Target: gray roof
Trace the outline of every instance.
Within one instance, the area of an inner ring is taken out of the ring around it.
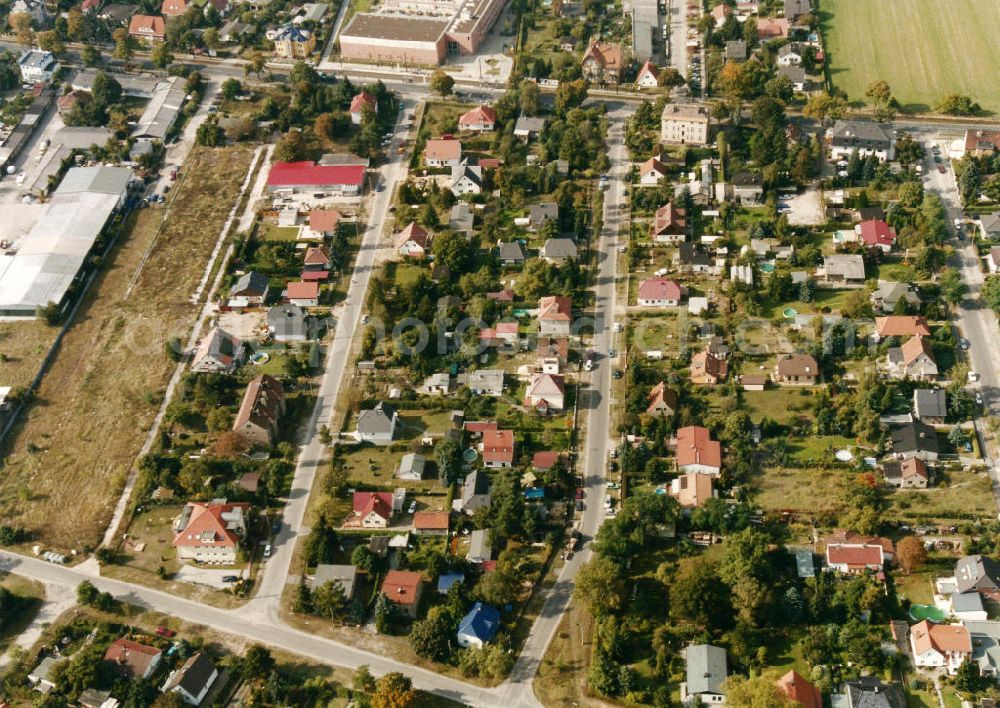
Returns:
[[[699,120],[707,123],[709,119],[708,109],[704,106],[696,104],[669,104],[668,102],[665,106],[661,115],[662,119],[668,119],[676,118],[686,120]]]
[[[276,335],[285,336],[306,334],[306,314],[302,308],[292,303],[283,303],[269,308],[266,317],[268,326]]]
[[[793,54],[801,56],[801,50],[797,44],[786,44],[781,47],[778,52],[778,56],[781,57],[787,56]]]
[[[313,578],[313,587],[317,588],[322,586],[329,582],[334,582],[339,583],[348,596],[352,593],[354,587],[357,569],[354,565],[319,564],[316,568]]]
[[[180,687],[188,694],[192,696],[199,696],[204,689],[212,683],[216,667],[210,658],[203,652],[199,652],[188,659],[180,669],[168,680],[166,688],[170,690],[176,687]]]
[[[186,96],[184,82],[178,77],[170,77],[159,84],[144,111],[132,133],[132,137],[145,137],[164,140],[180,112]]]
[[[465,478],[462,493],[462,510],[472,510],[484,506],[489,506],[491,501],[490,488],[490,482],[488,474],[481,470],[475,469]]]
[[[325,15],[328,9],[328,5],[324,3],[306,3],[301,7],[304,12],[301,16],[302,21],[308,21],[319,22]]]
[[[784,15],[790,20],[792,20],[800,15],[811,13],[811,5],[810,0],[784,0]]]
[[[399,477],[413,477],[420,478],[423,474],[426,462],[425,456],[414,453],[408,453],[402,457],[399,467]]]
[[[982,597],[978,592],[966,592],[964,593],[953,593],[950,598],[953,611],[958,612],[977,612],[985,610]]]
[[[865,276],[865,270],[863,257],[858,254],[835,254],[824,257],[824,267],[828,278],[837,274],[845,279],[858,280],[863,280]]]
[[[540,133],[544,129],[545,119],[542,117],[529,117],[522,114],[518,118],[515,125],[514,135],[527,135]]]
[[[657,0],[632,0],[632,52],[636,61],[644,62],[653,56],[653,36],[659,27]]]
[[[147,74],[132,74],[103,71],[117,81],[122,89],[123,95],[135,97],[151,98],[162,80],[155,76]],[[70,83],[74,90],[92,91],[94,81],[100,70],[92,68],[78,70]]]
[[[49,680],[54,666],[62,660],[56,657],[48,656],[40,661],[38,665],[28,674],[38,680]]]
[[[916,305],[920,303],[920,298],[916,288],[913,284],[888,281],[879,281],[878,286],[872,294],[872,299],[876,301],[880,301],[887,306],[893,307],[901,298],[905,299],[907,303]]]
[[[364,410],[359,413],[356,428],[359,433],[368,434],[385,434],[393,432],[393,421],[396,412],[394,408],[380,400],[373,409]]]
[[[796,563],[797,575],[801,578],[815,577],[815,563],[812,551],[807,549],[796,549],[794,552]]]
[[[830,131],[833,143],[839,146],[844,146],[864,148],[869,148],[873,147],[885,149],[890,145],[893,138],[891,131],[891,127],[871,121],[851,120],[838,120]]]
[[[67,173],[56,192],[60,194],[83,193],[87,192],[91,193],[110,194],[119,197],[123,195],[132,177],[131,169],[103,166],[73,168]]]
[[[93,145],[104,146],[113,135],[109,129],[102,127],[74,126],[67,126],[56,131],[52,138],[52,144],[59,144],[71,149],[77,148],[86,149]]]
[[[54,56],[51,52],[34,49],[23,52],[18,61],[19,66],[23,67],[36,68],[43,70],[54,70],[54,67],[57,62]]]
[[[244,34],[252,33],[254,29],[254,25],[235,20],[229,20],[219,29],[219,36],[225,41],[230,41],[234,38],[238,38]]]
[[[232,294],[242,293],[246,292],[252,295],[261,296],[268,290],[269,280],[265,275],[257,271],[250,271],[240,276],[231,289]]]
[[[1000,211],[985,215],[983,215],[980,220],[983,231],[988,234],[993,233],[1000,233]]]
[[[727,655],[725,649],[711,645],[704,644],[688,646],[686,654],[686,672],[687,694],[692,695],[706,693],[725,694],[724,683],[727,677]]]
[[[469,550],[467,556],[468,560],[475,562],[490,560],[492,551],[489,541],[489,530],[485,529],[477,529],[471,532]]]
[[[542,253],[544,257],[558,260],[565,259],[575,259],[578,254],[577,244],[572,238],[551,238],[546,240],[543,246]]]
[[[937,453],[939,449],[936,431],[933,427],[917,421],[894,428],[891,433],[892,448],[895,453],[911,453],[923,451]]]
[[[481,369],[466,373],[465,379],[466,386],[474,390],[501,393],[503,389],[504,377],[504,371],[500,369]]]
[[[745,60],[747,56],[747,46],[745,40],[732,40],[726,42],[725,49],[725,55],[726,59],[741,60]]]
[[[982,555],[964,556],[956,562],[954,576],[956,580],[956,586],[959,592],[964,592],[984,590],[993,590],[1000,587],[1000,566],[990,558]]]
[[[449,219],[449,229],[456,232],[463,232],[467,233],[473,231],[474,219],[474,213],[471,206],[468,202],[457,202],[451,209]]]
[[[793,65],[791,66],[780,66],[778,69],[778,75],[787,77],[793,84],[806,83],[806,74],[804,69],[800,66]]]
[[[541,223],[548,220],[557,219],[559,215],[559,208],[557,203],[553,202],[543,202],[545,203],[534,204],[529,207],[529,217],[533,223]]]
[[[947,414],[947,407],[946,402],[947,398],[945,389],[915,389],[913,395],[913,406],[918,418],[931,417],[937,417],[944,418]]]
[[[463,177],[468,179],[481,188],[482,186],[482,168],[477,165],[471,167],[465,160],[460,164],[452,167],[451,178],[453,186],[459,182]]]
[[[500,243],[499,249],[499,258],[503,261],[523,261],[525,258],[524,250],[518,241]]]
[[[868,676],[845,682],[845,693],[847,694],[850,708],[903,708],[905,703],[899,694],[898,688],[893,684],[886,684],[879,678],[872,676]]]

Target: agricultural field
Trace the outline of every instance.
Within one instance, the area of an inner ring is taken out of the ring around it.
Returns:
[[[852,101],[863,101],[865,88],[874,80],[886,80],[905,112],[930,111],[941,98],[950,93],[969,95],[987,110],[1000,111],[1000,87],[995,80],[995,68],[1000,62],[1000,45],[996,42],[994,29],[1000,22],[1000,4],[978,0],[897,0],[893,2],[872,2],[868,0],[822,0],[819,13],[827,50],[830,78],[835,86],[844,90]]]
[[[230,149],[198,149],[190,156],[184,171],[199,176],[193,180],[181,179],[165,222],[162,208],[145,208],[131,217],[123,234],[88,293],[30,407],[5,443],[5,473],[0,483],[0,517],[57,549],[78,549],[99,542],[119,493],[156,413],[175,363],[165,354],[168,334],[186,339],[198,311],[190,300],[252,158],[252,150],[244,147]]]

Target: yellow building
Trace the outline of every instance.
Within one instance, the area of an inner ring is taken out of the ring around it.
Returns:
[[[274,39],[275,55],[282,58],[301,59],[308,58],[315,49],[315,37],[313,33],[307,30],[289,26],[282,29]]]

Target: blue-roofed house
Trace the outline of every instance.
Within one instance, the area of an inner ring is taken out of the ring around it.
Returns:
[[[459,572],[454,573],[444,573],[439,576],[437,586],[438,593],[443,594],[447,594],[453,585],[464,582],[465,578],[464,574]]]
[[[499,629],[500,623],[500,612],[492,606],[477,601],[468,613],[460,622],[457,633],[458,644],[466,648],[481,648],[495,637]]]

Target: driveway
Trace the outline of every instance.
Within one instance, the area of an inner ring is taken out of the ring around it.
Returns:
[[[193,584],[206,586],[217,589],[227,589],[232,585],[221,581],[224,576],[240,576],[242,571],[230,568],[222,569],[201,566],[185,565],[173,575],[172,579]]]

